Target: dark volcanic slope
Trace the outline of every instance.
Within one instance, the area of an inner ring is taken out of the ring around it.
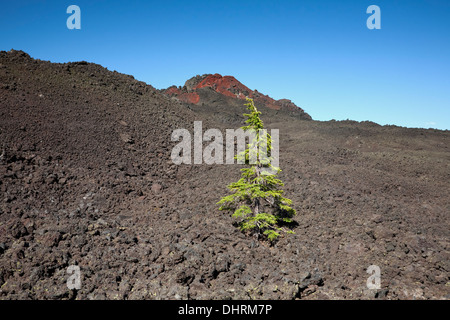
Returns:
[[[204,127],[235,128],[242,125],[236,98],[228,97],[207,88],[206,95],[218,97],[203,104],[183,104],[130,77],[84,62],[61,64],[38,61],[19,51],[0,52],[0,268],[0,299],[130,299],[229,298],[254,299],[381,298],[394,299],[449,298],[449,250],[450,132],[444,131],[383,127],[370,123],[305,121],[288,110],[261,107],[263,120],[268,127],[280,129],[280,159],[287,197],[292,199],[298,212],[296,234],[283,238],[273,247],[244,236],[232,226],[232,218],[219,212],[215,204],[227,191],[225,186],[239,177],[238,165],[173,165],[170,159],[172,130],[178,128],[192,129],[193,120],[204,120]],[[82,277],[81,290],[73,291],[66,289],[67,266],[80,265]],[[381,269],[381,290],[368,290],[366,268],[377,264]]]

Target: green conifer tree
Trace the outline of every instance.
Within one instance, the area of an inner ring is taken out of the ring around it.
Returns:
[[[252,132],[253,138],[247,145],[247,149],[240,154],[236,155],[235,159],[240,159],[250,167],[241,169],[241,178],[236,183],[231,183],[228,187],[233,193],[224,197],[216,204],[222,205],[218,209],[233,212],[232,216],[237,219],[241,230],[253,233],[259,236],[263,235],[272,242],[279,237],[281,232],[292,233],[294,231],[284,228],[293,224],[292,216],[296,215],[296,211],[291,207],[292,203],[290,199],[283,197],[283,190],[278,189],[284,185],[281,180],[275,177],[282,170],[271,165],[272,138],[263,127],[263,123],[260,117],[260,113],[256,108],[252,99],[247,98],[246,106],[250,113],[243,115],[247,117],[247,125],[241,128],[245,132]],[[264,152],[267,156],[260,157],[260,152]],[[270,169],[270,173],[263,169]]]

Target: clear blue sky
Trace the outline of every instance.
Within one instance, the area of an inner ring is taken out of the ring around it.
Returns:
[[[0,50],[16,49],[25,51],[35,58],[57,62],[86,60],[133,76],[158,88],[184,84],[185,80],[197,74],[214,73],[233,76],[252,89],[256,89],[277,99],[288,98],[303,108],[316,120],[369,120],[382,124],[393,124],[402,126],[450,129],[450,0],[376,0],[234,1],[132,1],[63,1],[54,1],[2,1],[0,5]],[[70,30],[66,28],[67,6],[75,4],[81,8],[81,30]],[[367,7],[373,3],[381,8],[381,30],[370,30],[366,27]]]

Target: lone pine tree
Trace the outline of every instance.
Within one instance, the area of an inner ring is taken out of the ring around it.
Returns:
[[[260,236],[264,236],[272,242],[278,238],[281,232],[292,233],[294,231],[284,228],[293,224],[292,217],[297,213],[291,206],[293,201],[282,196],[283,190],[278,189],[284,185],[281,180],[275,177],[282,169],[272,166],[271,162],[272,138],[263,127],[263,123],[260,117],[260,113],[256,108],[252,99],[248,98],[245,105],[251,113],[245,114],[247,125],[241,128],[244,132],[250,132],[252,137],[247,145],[247,149],[234,157],[249,166],[241,170],[241,179],[227,186],[233,193],[222,198],[217,204],[221,205],[219,209],[233,212],[232,216],[237,219],[240,229]]]

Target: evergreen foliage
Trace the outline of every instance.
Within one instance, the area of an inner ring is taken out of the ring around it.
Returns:
[[[241,230],[256,233],[258,237],[262,235],[272,242],[276,240],[282,232],[289,233],[293,233],[293,231],[285,227],[293,223],[292,217],[296,215],[296,211],[291,207],[292,203],[290,199],[283,197],[283,190],[278,189],[284,185],[281,180],[275,177],[282,169],[271,166],[272,137],[263,128],[263,123],[260,117],[260,113],[256,108],[252,99],[248,98],[246,105],[249,112],[243,115],[247,117],[246,126],[241,127],[244,131],[250,131],[253,135],[254,139],[247,144],[247,149],[234,157],[237,159],[245,159],[244,163],[250,167],[241,169],[241,177],[237,182],[231,183],[228,187],[233,193],[223,197],[218,203],[220,206],[219,210],[229,211],[233,212],[232,216],[237,219]],[[265,152],[266,157],[260,155],[261,152]],[[272,169],[270,173],[263,169]]]

